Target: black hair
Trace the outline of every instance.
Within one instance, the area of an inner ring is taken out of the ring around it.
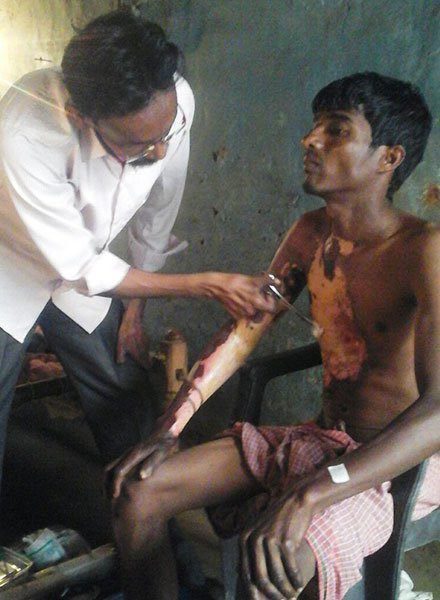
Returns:
[[[406,155],[403,161],[395,170],[386,195],[391,199],[393,195],[422,159],[432,125],[432,117],[426,102],[418,88],[409,83],[373,72],[363,72],[354,74],[332,82],[318,92],[313,101],[312,106],[314,114],[325,111],[344,110],[356,110],[361,112],[370,124],[372,135],[372,146],[377,147],[381,145],[391,146],[400,145],[404,147]]]
[[[165,91],[173,86],[175,73],[181,70],[183,57],[176,45],[168,41],[164,32],[159,25],[149,22],[129,11],[123,9],[114,11],[99,17],[91,22],[73,38],[66,47],[61,65],[65,84],[70,95],[72,102],[81,114],[96,120],[112,116],[124,116],[147,106],[156,91]]]

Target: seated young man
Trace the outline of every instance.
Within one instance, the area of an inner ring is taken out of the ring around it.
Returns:
[[[326,207],[304,214],[291,228],[269,268],[290,303],[306,284],[310,294],[311,311],[323,358],[323,412],[319,423],[288,427],[256,427],[240,423],[217,440],[171,455],[179,434],[194,412],[243,362],[273,321],[273,314],[231,323],[219,332],[193,369],[189,379],[151,437],[107,469],[114,508],[114,528],[128,599],[177,598],[176,578],[167,537],[167,519],[182,511],[208,505],[218,529],[225,535],[241,531],[243,585],[249,597],[274,599],[306,597],[312,586],[300,593],[317,572],[320,599],[340,600],[358,579],[362,559],[385,543],[392,529],[392,502],[387,481],[440,451],[440,229],[394,207],[390,198],[422,159],[431,125],[431,115],[419,91],[409,84],[373,73],[360,73],[333,82],[319,92],[313,102],[314,121],[311,131],[303,138],[305,191],[323,198]],[[414,518],[424,515],[440,503],[439,454],[431,459]]]

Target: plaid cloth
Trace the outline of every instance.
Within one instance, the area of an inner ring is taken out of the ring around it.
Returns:
[[[262,511],[298,477],[331,460],[360,446],[343,431],[322,429],[313,422],[293,427],[255,427],[248,423],[237,423],[234,427],[220,435],[231,436],[240,441],[245,462],[251,473],[262,486],[263,492],[239,504],[224,504],[207,510],[215,530],[221,537],[228,537],[252,525],[258,512]],[[387,482],[331,506],[313,518],[305,536],[316,558],[319,581],[320,600],[342,600],[347,591],[361,579],[360,570],[364,557],[374,552],[386,543],[392,531],[393,523],[393,509],[392,496],[388,493],[391,483]],[[422,501],[418,503],[415,513],[419,519],[440,504],[440,454],[431,460],[421,495]]]

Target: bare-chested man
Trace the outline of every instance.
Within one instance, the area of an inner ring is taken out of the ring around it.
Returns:
[[[166,532],[168,518],[187,509],[229,503],[211,511],[218,527],[226,531],[225,510],[234,511],[234,522],[241,531],[243,579],[250,598],[294,598],[317,572],[321,599],[339,600],[358,579],[362,558],[384,544],[392,529],[392,502],[387,481],[440,450],[440,229],[395,208],[389,199],[422,158],[431,125],[430,113],[420,93],[411,85],[369,72],[335,81],[319,92],[313,103],[314,122],[311,131],[303,138],[305,190],[324,199],[326,207],[303,215],[292,227],[269,268],[282,284],[285,296],[291,303],[306,284],[310,293],[312,318],[316,322],[323,360],[324,402],[320,425],[269,428],[238,424],[222,438],[168,457],[186,423],[204,400],[241,364],[274,319],[273,315],[232,323],[219,332],[191,372],[190,379],[159,424],[155,435],[108,469],[114,508],[114,527],[128,599],[176,599],[177,585]],[[432,479],[440,461],[432,457],[424,487],[424,505],[418,504],[419,515],[440,503],[440,478]],[[328,470],[329,465],[340,465],[339,477]]]

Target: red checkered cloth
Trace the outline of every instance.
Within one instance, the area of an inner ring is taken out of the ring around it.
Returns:
[[[240,441],[243,454],[247,467],[265,491],[239,504],[224,504],[209,509],[208,513],[218,534],[223,537],[228,537],[255,523],[255,515],[264,509],[285,490],[298,477],[360,446],[344,432],[336,430],[325,430],[313,423],[292,427],[255,427],[248,423],[237,423],[232,429],[225,432],[221,436],[232,436]],[[342,600],[347,591],[361,579],[360,570],[364,557],[374,552],[386,543],[391,533],[393,524],[393,502],[389,492],[390,482],[376,487],[331,506],[313,518],[305,536],[316,558],[319,581],[320,600]],[[417,518],[423,516],[440,504],[440,465],[439,454],[428,476],[430,481],[422,493],[424,500],[417,510]]]

